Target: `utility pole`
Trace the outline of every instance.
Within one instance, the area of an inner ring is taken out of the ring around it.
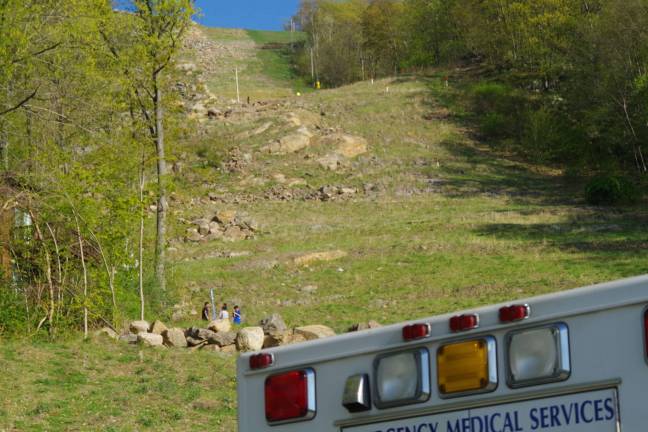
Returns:
[[[214,288],[210,289],[210,294],[212,310],[212,321],[214,321],[217,319],[216,310],[214,292]]]
[[[237,97],[237,101],[240,105],[240,97],[239,84],[238,69],[236,66],[235,70],[236,88]]]

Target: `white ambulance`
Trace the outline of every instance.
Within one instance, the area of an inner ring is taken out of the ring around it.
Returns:
[[[242,355],[238,361],[238,391],[239,431],[244,432],[334,432],[620,432],[648,432],[648,275],[609,283],[452,314]]]

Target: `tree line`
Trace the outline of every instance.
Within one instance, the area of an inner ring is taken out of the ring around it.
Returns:
[[[0,0],[0,253],[0,333],[34,334],[43,329],[52,334],[69,329],[84,329],[86,336],[93,325],[114,325],[126,317],[142,316],[147,309],[145,290],[152,297],[166,289],[165,256],[168,204],[167,139],[176,140],[183,132],[183,114],[177,108],[173,65],[194,12],[192,0],[131,0],[117,10],[111,0]],[[152,205],[156,214],[155,230],[145,229],[147,214]]]
[[[456,65],[479,65],[483,71],[481,80],[468,89],[466,95],[485,138],[514,146],[529,156],[544,162],[558,162],[577,172],[600,173],[611,176],[645,177],[648,167],[648,0],[302,0],[294,20],[307,35],[307,41],[296,55],[299,72],[332,87],[357,81],[439,68],[447,70]]]

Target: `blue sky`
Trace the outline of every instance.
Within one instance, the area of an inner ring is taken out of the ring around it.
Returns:
[[[282,30],[284,24],[297,10],[299,0],[196,0],[196,4],[202,11],[203,16],[197,20],[206,26],[265,30]]]

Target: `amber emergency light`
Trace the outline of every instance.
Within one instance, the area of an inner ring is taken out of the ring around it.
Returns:
[[[497,385],[496,346],[495,340],[492,336],[478,339],[448,344],[439,348],[437,354],[437,369],[439,390],[442,397],[450,397],[491,391],[495,389]]]

